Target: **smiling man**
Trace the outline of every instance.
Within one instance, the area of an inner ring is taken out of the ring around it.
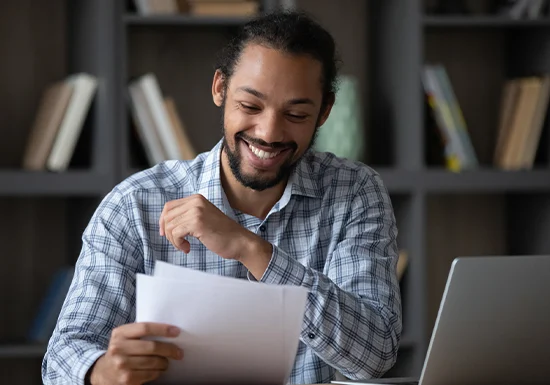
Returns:
[[[221,108],[223,138],[212,150],[191,161],[166,161],[127,179],[106,196],[94,214],[83,236],[83,247],[76,266],[74,278],[44,359],[42,370],[44,384],[142,384],[157,378],[173,359],[185,359],[185,354],[171,344],[146,340],[151,336],[175,336],[180,332],[169,325],[135,322],[135,281],[137,273],[152,274],[156,259],[207,272],[272,284],[300,285],[310,290],[291,383],[329,383],[338,371],[355,380],[380,376],[394,365],[402,329],[400,293],[395,270],[398,256],[396,242],[397,230],[390,198],[378,174],[364,164],[313,151],[312,147],[317,130],[326,120],[334,103],[337,72],[334,41],[328,32],[303,14],[287,12],[270,14],[248,23],[221,54],[212,83],[213,102]]]

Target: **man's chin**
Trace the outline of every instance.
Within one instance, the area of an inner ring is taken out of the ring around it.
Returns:
[[[280,182],[280,178],[277,178],[277,175],[270,172],[269,175],[258,175],[261,173],[248,174],[250,173],[241,173],[238,178],[241,184],[248,188],[258,191],[262,191],[269,188],[276,186]]]

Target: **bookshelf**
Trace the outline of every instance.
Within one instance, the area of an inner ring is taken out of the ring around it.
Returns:
[[[499,27],[506,28],[520,28],[543,27],[547,28],[550,27],[550,20],[537,19],[533,20],[523,20],[525,19],[516,20],[505,17],[497,16],[437,16],[427,15],[422,18],[423,26],[432,28],[451,27],[465,28],[480,27],[495,28]]]
[[[425,11],[434,1],[402,0],[285,0],[285,6],[297,6],[310,12],[334,34],[344,61],[343,72],[357,77],[365,117],[366,163],[379,171],[391,194],[399,227],[399,247],[408,250],[409,265],[402,282],[404,330],[397,363],[387,376],[419,375],[450,264],[455,256],[491,254],[550,254],[550,173],[548,120],[545,124],[533,170],[505,171],[493,167],[492,160],[498,125],[499,93],[506,78],[550,71],[550,19],[517,20],[486,14],[490,1],[470,1],[474,15],[440,16]],[[40,384],[40,362],[45,346],[24,342],[25,332],[57,267],[75,262],[80,250],[80,235],[100,200],[116,183],[147,166],[141,145],[132,129],[127,97],[127,82],[146,72],[155,72],[164,95],[172,96],[194,146],[200,152],[209,150],[221,137],[218,111],[211,101],[210,88],[215,54],[247,18],[231,17],[139,16],[128,0],[51,0],[24,0],[0,3],[0,51],[12,53],[3,60],[0,82],[0,133],[11,139],[0,141],[0,238],[6,263],[0,271],[0,306],[11,310],[0,317],[0,383]],[[78,70],[97,75],[100,84],[68,171],[62,173],[22,171],[19,164],[41,91],[51,82]],[[428,60],[444,63],[462,108],[480,165],[478,169],[453,174],[428,155],[442,150],[429,137],[420,71]],[[275,8],[279,1],[263,0],[263,11]]]
[[[124,24],[131,26],[200,26],[238,26],[243,24],[250,19],[246,17],[198,17],[183,15],[178,15],[174,16],[170,15],[143,16],[129,13],[123,16]]]

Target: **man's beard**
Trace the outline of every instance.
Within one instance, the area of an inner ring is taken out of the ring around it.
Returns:
[[[223,119],[222,113],[222,130],[223,136],[222,149],[226,153],[231,171],[239,183],[248,188],[258,191],[262,191],[273,187],[289,177],[293,172],[298,164],[314,145],[318,131],[318,127],[316,128],[313,136],[305,152],[297,159],[292,160],[297,150],[297,145],[295,142],[279,143],[269,143],[247,136],[241,132],[237,133],[234,138],[234,148],[231,148],[227,139],[227,133]],[[248,175],[243,173],[241,168],[242,164],[242,155],[239,143],[242,139],[251,144],[257,144],[270,147],[274,149],[285,149],[289,148],[291,154],[279,168],[279,169],[274,177],[263,176],[259,173],[255,175]],[[225,103],[221,107],[224,112]]]

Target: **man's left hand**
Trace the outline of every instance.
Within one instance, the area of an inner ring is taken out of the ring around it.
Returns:
[[[190,243],[186,240],[187,236],[196,237],[207,249],[224,258],[240,260],[242,255],[249,249],[252,243],[263,240],[227,216],[203,196],[198,193],[184,198],[168,202],[164,206],[159,223],[161,236],[165,236],[176,248],[186,253],[190,253]]]

